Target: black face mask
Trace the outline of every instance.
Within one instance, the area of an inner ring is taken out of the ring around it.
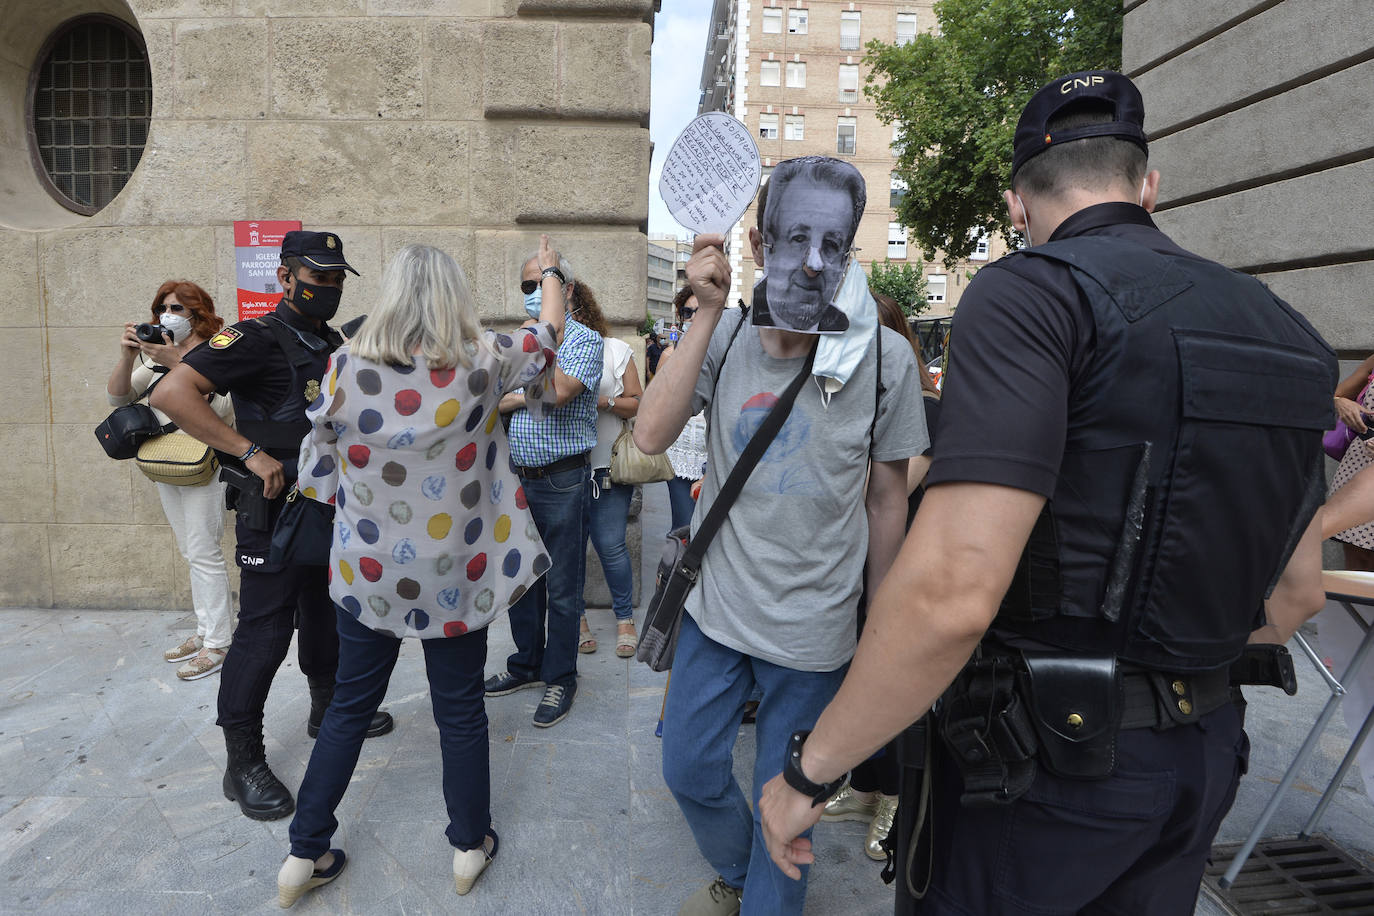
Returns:
[[[328,321],[336,314],[341,300],[342,289],[338,287],[309,284],[297,276],[294,290],[289,299],[302,314],[317,320]]]

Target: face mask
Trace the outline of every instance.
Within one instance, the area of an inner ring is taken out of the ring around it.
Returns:
[[[833,304],[848,317],[848,329],[842,334],[823,335],[818,343],[813,365],[813,375],[822,378],[822,401],[828,405],[830,396],[849,381],[868,352],[872,339],[878,332],[877,306],[868,289],[867,277],[856,258],[851,259]]]
[[[341,300],[342,288],[330,286],[320,286],[308,283],[298,277],[295,281],[295,289],[290,300],[303,315],[326,322],[336,314]]]
[[[526,311],[530,318],[537,319],[540,317],[542,306],[542,289],[537,287],[533,292],[524,296],[524,306]]]
[[[168,312],[163,315],[160,322],[165,331],[172,336],[174,343],[179,343],[183,341],[189,336],[191,328],[190,322],[186,317]]]
[[[1022,200],[1018,194],[1014,194],[1015,197],[1022,210],[1023,218],[1025,225],[1025,235],[1028,248],[1034,245],[1030,230],[1030,223],[1028,213]]]
[[[1139,206],[1143,207],[1143,198],[1146,188],[1146,183],[1148,179],[1148,175],[1147,178],[1142,180],[1138,202]]]

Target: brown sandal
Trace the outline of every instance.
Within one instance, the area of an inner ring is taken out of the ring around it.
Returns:
[[[616,655],[621,658],[629,658],[635,656],[638,641],[634,623],[631,621],[618,624]]]

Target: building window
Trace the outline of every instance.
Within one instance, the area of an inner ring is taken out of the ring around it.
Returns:
[[[857,11],[842,11],[840,26],[840,50],[857,50],[860,46],[861,14]]]
[[[838,117],[837,122],[837,143],[836,150],[838,154],[851,155],[855,154],[856,124],[856,117]]]
[[[144,43],[137,32],[121,21],[109,16],[93,15],[71,21],[51,37],[38,56],[39,63],[32,79],[32,102],[29,125],[37,159],[41,164],[43,184],[59,203],[75,212],[90,216],[106,206],[125,186],[140,159],[147,139],[151,108],[151,74]]]
[[[907,256],[907,238],[906,229],[897,222],[888,222],[888,236],[887,257],[891,259],[904,260]]]
[[[838,101],[843,102],[854,102],[858,100],[859,69],[857,64],[840,64],[838,70]]]
[[[759,117],[759,136],[763,139],[767,139],[774,140],[778,138],[778,130],[779,118],[776,113],[761,113]]]
[[[894,209],[898,207],[908,188],[907,183],[901,178],[897,172],[890,172],[890,207]]]
[[[890,146],[893,155],[900,155],[904,145],[901,139],[902,122],[899,120],[892,121],[892,136]]]
[[[931,303],[942,303],[946,301],[946,286],[947,284],[946,275],[942,274],[932,274],[927,277],[927,301]]]
[[[788,9],[788,32],[792,34],[807,34],[808,30],[808,11],[804,9]]]
[[[760,62],[760,85],[767,87],[776,87],[780,85],[780,62],[775,60],[765,60]]]
[[[789,88],[804,88],[806,84],[806,66],[805,62],[799,61],[790,61],[786,63],[786,86]]]
[[[896,35],[895,44],[900,46],[909,43],[914,40],[916,33],[916,13],[898,13],[896,19]]]
[[[782,13],[781,9],[775,8],[765,8],[762,12],[762,32],[766,34],[780,34],[782,30]]]
[[[989,250],[989,236],[984,232],[976,231],[972,233],[975,237],[975,246],[973,251],[969,256],[969,260],[987,261],[990,255]]]
[[[784,139],[797,141],[804,140],[804,115],[786,115],[784,118]]]

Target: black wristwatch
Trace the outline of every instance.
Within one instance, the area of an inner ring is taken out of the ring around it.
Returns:
[[[556,276],[561,284],[566,284],[566,278],[556,265],[541,269],[541,281],[551,276]]]
[[[821,784],[815,783],[806,777],[801,767],[802,748],[811,730],[795,731],[791,736],[782,771],[783,777],[791,788],[812,799],[812,808],[825,803],[842,788],[850,774],[844,774],[832,782]]]

